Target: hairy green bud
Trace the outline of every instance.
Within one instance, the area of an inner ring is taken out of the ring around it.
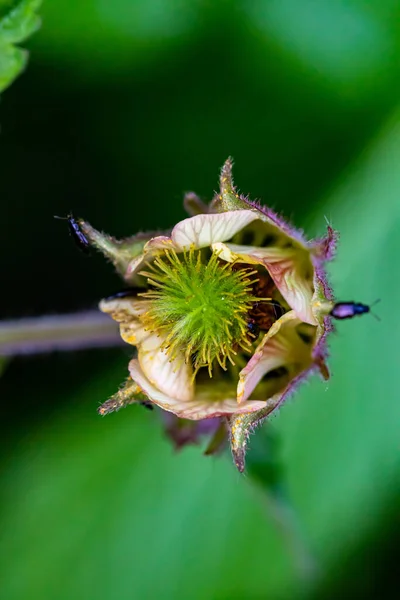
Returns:
[[[216,360],[224,370],[228,359],[233,365],[237,349],[249,350],[251,346],[247,326],[247,315],[254,302],[261,300],[253,295],[253,287],[257,280],[257,271],[246,268],[236,269],[233,264],[220,261],[217,253],[213,253],[208,261],[204,259],[204,252],[192,249],[178,256],[177,252],[167,250],[163,255],[156,258],[141,275],[146,276],[151,289],[140,295],[150,301],[148,309],[142,318],[145,328],[150,331],[166,336],[162,347],[173,361],[177,356],[184,356],[187,363],[192,361],[195,375],[201,367],[207,366],[211,377],[213,364]]]

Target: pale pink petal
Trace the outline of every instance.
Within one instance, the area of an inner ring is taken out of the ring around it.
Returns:
[[[118,298],[104,299],[98,304],[101,311],[110,315],[116,322],[127,322],[139,318],[142,314],[148,310],[149,304],[149,300],[143,300],[134,296],[132,297]]]
[[[120,333],[123,340],[127,343],[133,345],[140,345],[150,334],[144,327],[140,319],[141,315],[148,310],[149,301],[136,298],[137,297],[127,297],[125,298],[104,299],[100,302],[99,306],[102,311],[110,315],[116,321],[120,323]]]
[[[158,236],[149,240],[146,244],[144,248],[144,254],[154,253],[158,253],[156,252],[168,249],[175,249],[176,251],[176,246],[174,242],[171,237],[163,236]]]
[[[314,325],[318,324],[311,308],[314,294],[314,286],[313,282],[314,268],[311,261],[309,250],[293,244],[290,248],[270,246],[264,248],[231,244],[215,243],[212,247],[214,251],[218,251],[221,259],[231,262],[235,261],[251,264],[259,264],[264,266],[268,271],[276,286],[288,304],[302,321]]]
[[[160,349],[165,339],[161,336],[151,333],[144,339],[138,347],[138,359],[142,370],[151,384],[159,389],[160,391],[173,397],[180,401],[187,401],[193,398],[194,385],[193,382],[193,372],[191,366],[185,363],[183,356],[172,360],[164,350]]]
[[[195,396],[192,400],[184,401],[163,392],[152,384],[148,379],[141,368],[138,360],[134,359],[129,363],[129,369],[131,377],[140,387],[143,392],[152,401],[163,409],[173,413],[182,418],[197,420],[220,416],[253,412],[265,407],[266,401],[248,401],[239,406],[235,398],[230,398],[215,400],[208,398],[206,394],[202,393],[201,396]]]
[[[182,409],[178,416],[193,420],[198,420],[208,418],[219,417],[234,414],[239,414],[255,412],[265,407],[267,403],[264,401],[250,400],[239,406],[235,398],[216,400],[209,401],[205,398],[201,399],[196,397],[193,401],[187,403]]]
[[[199,214],[179,222],[172,230],[171,237],[163,236],[157,236],[149,240],[143,248],[143,253],[133,259],[129,264],[126,271],[126,279],[131,278],[141,270],[146,263],[162,252],[169,249],[181,252],[191,247],[202,248],[210,245],[215,242],[228,240],[254,220],[260,219],[260,214],[253,210],[239,210],[225,213],[207,214]]]
[[[129,281],[132,277],[138,273],[143,267],[145,263],[147,258],[145,253],[141,253],[141,254],[130,261],[127,267],[125,275],[125,279]]]
[[[281,382],[271,381],[271,393],[277,393],[276,385],[284,387],[301,372],[309,368],[313,361],[312,355],[316,332],[316,328],[301,322],[293,310],[284,315],[275,323],[264,337],[246,366],[240,373],[237,391],[237,398],[239,403],[245,402],[265,375],[277,368],[284,367],[287,371]],[[306,332],[309,337],[309,342],[305,341]],[[306,328],[307,332],[300,330]]]
[[[239,210],[222,213],[208,214],[200,214],[182,221],[175,226],[172,231],[171,237],[178,251],[188,250],[192,245],[196,248],[202,248],[210,245],[216,242],[222,242],[231,238],[237,233],[251,222],[260,218],[256,211],[248,210]]]
[[[144,326],[140,320],[136,320],[120,324],[120,334],[123,340],[127,343],[138,347],[146,341],[152,333],[146,330]]]
[[[174,243],[169,236],[157,236],[150,239],[145,245],[141,254],[130,261],[126,270],[126,278],[129,279],[142,270],[146,263],[153,259],[158,254],[167,249],[176,249]]]

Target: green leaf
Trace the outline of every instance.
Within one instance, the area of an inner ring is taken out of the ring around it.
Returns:
[[[39,29],[41,23],[40,19],[37,15],[36,12],[40,5],[42,0],[22,0],[0,22],[0,36],[2,40],[11,43],[20,43]]]
[[[7,88],[25,68],[28,55],[26,51],[14,46],[14,44],[22,42],[36,31],[40,26],[40,20],[36,13],[41,3],[41,0],[23,0],[19,2],[14,2],[8,11],[0,20],[0,92]]]
[[[9,600],[33,598],[69,600],[73,597],[97,600],[143,598],[188,598],[195,600],[210,598],[254,597],[267,586],[273,592],[282,585],[288,566],[275,530],[265,518],[265,508],[261,500],[257,501],[245,479],[240,478],[227,457],[204,457],[198,447],[176,453],[162,434],[157,411],[149,412],[135,406],[101,419],[95,412],[96,403],[109,390],[112,374],[96,376],[96,383],[78,393],[78,402],[32,433],[15,452],[3,471],[5,495],[0,523],[1,530],[0,553],[7,564],[7,576],[2,577],[2,595]],[[265,547],[274,552],[274,561],[268,564],[265,560]],[[63,401],[57,391],[57,402]]]
[[[380,323],[369,315],[338,323],[337,332],[330,337],[330,364],[333,376],[328,384],[315,379],[301,391],[294,401],[282,409],[277,424],[282,437],[289,484],[296,504],[303,507],[302,513],[313,539],[317,541],[319,555],[333,573],[333,562],[343,560],[343,552],[354,555],[398,496],[400,481],[398,374],[398,344],[400,329],[397,311],[400,301],[400,287],[398,283],[398,263],[400,251],[400,175],[397,167],[400,156],[399,115],[398,110],[379,137],[347,174],[314,221],[322,224],[324,213],[341,233],[338,255],[331,267],[331,281],[337,299],[370,303],[381,297],[382,303],[375,308],[381,319]]]
[[[27,62],[27,52],[11,45],[5,44],[0,41],[0,92],[7,88],[23,70]]]
[[[357,87],[375,85],[377,77],[384,78],[383,73],[391,63],[397,35],[395,16],[396,4],[383,1],[373,5],[357,0],[350,3],[327,0],[316,2],[312,0],[272,0],[268,2],[261,0],[244,0],[244,8],[255,26],[265,38],[273,40],[282,50],[309,70],[313,77],[323,77],[330,84],[334,84],[336,92],[349,96],[357,92]]]

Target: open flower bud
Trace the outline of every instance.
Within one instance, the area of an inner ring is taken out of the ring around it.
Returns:
[[[311,242],[272,211],[238,194],[232,182],[232,163],[228,158],[221,172],[220,191],[207,207],[192,193],[185,195],[185,206],[192,216],[176,224],[167,235],[146,235],[118,241],[97,231],[82,219],[79,224],[87,239],[111,259],[127,284],[136,286],[125,293],[101,301],[100,309],[119,323],[122,339],[137,349],[137,355],[129,362],[129,383],[99,410],[104,413],[127,404],[145,399],[181,419],[197,421],[221,419],[223,432],[228,431],[235,464],[240,471],[244,470],[245,453],[249,432],[281,405],[302,379],[315,369],[328,379],[325,339],[331,328],[330,313],[334,305],[324,270],[324,263],[333,256],[337,236],[329,225],[326,238]],[[186,431],[189,439],[196,430],[207,431],[206,426]]]

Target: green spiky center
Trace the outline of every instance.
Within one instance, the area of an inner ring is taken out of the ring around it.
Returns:
[[[218,258],[218,254],[213,253],[208,261],[204,261],[202,251],[192,249],[179,255],[173,251],[168,251],[156,258],[147,271],[140,273],[148,278],[149,290],[141,295],[149,301],[149,308],[142,318],[146,329],[165,337],[162,347],[169,355],[172,360],[183,356],[185,361],[193,364],[195,373],[202,367],[207,366],[211,377],[213,364],[216,360],[222,368],[226,369],[227,359],[234,365],[234,359],[239,349],[249,350],[251,346],[247,324],[247,315],[253,303],[258,300],[253,294],[256,272],[248,269],[235,269],[232,264],[224,262]]]

